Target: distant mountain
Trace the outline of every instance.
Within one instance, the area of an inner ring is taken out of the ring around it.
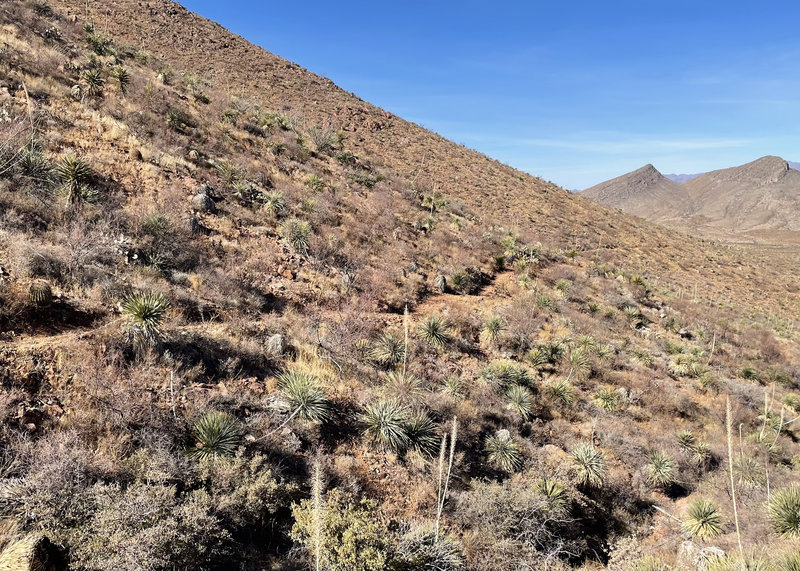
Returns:
[[[773,238],[785,232],[800,233],[800,170],[795,169],[800,163],[790,163],[777,156],[766,156],[741,166],[694,175],[680,175],[662,176],[651,164],[583,191],[583,196],[652,221],[700,234],[721,237],[725,235],[746,233],[764,238]],[[681,182],[675,181],[679,177],[690,177]]]
[[[650,220],[660,220],[664,218],[672,218],[685,212],[690,201],[690,197],[682,185],[663,176],[651,163],[637,170],[594,186],[583,191],[583,195],[595,201]]]
[[[800,162],[796,162],[788,161],[788,163],[789,167],[796,170],[800,170]]]
[[[698,176],[703,173],[696,174],[667,174],[663,176],[668,179],[680,183],[686,182]]]

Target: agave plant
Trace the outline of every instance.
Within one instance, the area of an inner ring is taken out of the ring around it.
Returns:
[[[202,415],[195,424],[193,432],[197,445],[189,451],[190,455],[200,459],[209,458],[215,459],[219,457],[233,455],[238,445],[240,437],[239,422],[232,416],[223,412],[214,411]]]
[[[578,477],[583,486],[598,487],[602,486],[605,480],[605,460],[601,451],[597,449],[590,443],[584,443],[577,446],[572,452],[573,462],[576,468]]]
[[[678,445],[684,450],[689,452],[693,451],[697,443],[697,439],[693,432],[689,430],[684,430],[678,434],[677,439]]]
[[[411,444],[411,440],[407,430],[407,423],[409,419],[409,409],[397,400],[393,399],[384,399],[366,405],[361,416],[361,421],[364,427],[364,435],[382,450],[398,453],[404,452]]]
[[[330,401],[321,387],[317,378],[309,373],[297,370],[288,370],[281,373],[278,377],[278,386],[283,396],[289,403],[293,411],[291,417],[297,416],[315,422],[326,422],[330,417]]]
[[[503,332],[506,328],[505,322],[501,316],[491,316],[484,325],[481,331],[481,338],[487,343],[493,345],[497,345],[499,342]]]
[[[647,483],[652,486],[662,488],[668,486],[674,482],[675,473],[676,469],[676,465],[674,461],[662,451],[657,451],[652,454],[646,467]]]
[[[722,519],[717,507],[714,503],[706,499],[701,498],[693,502],[689,507],[687,511],[687,518],[683,523],[684,528],[691,536],[703,539],[709,539],[722,534],[723,530]]]
[[[308,222],[294,218],[286,220],[281,226],[280,231],[281,236],[287,245],[294,251],[301,254],[307,254],[310,244],[309,238],[311,233],[311,227]]]
[[[84,72],[82,77],[85,85],[86,85],[86,91],[89,95],[94,96],[100,95],[102,93],[105,82],[99,69],[89,69]]]
[[[555,480],[550,478],[543,478],[536,483],[536,488],[539,493],[546,497],[551,506],[559,508],[565,508],[567,501],[567,495],[565,489],[562,484]]]
[[[767,511],[770,522],[775,532],[783,536],[791,536],[796,537],[800,536],[800,486],[793,485],[778,492],[773,496],[768,505]]]
[[[437,316],[429,316],[419,325],[419,333],[422,339],[436,347],[446,346],[451,340],[450,325],[443,317]]]
[[[499,469],[508,472],[513,472],[521,468],[523,461],[523,457],[520,451],[519,446],[511,437],[509,431],[502,429],[495,434],[487,437],[484,444],[484,448],[487,453],[488,461],[493,465]]]
[[[507,403],[506,408],[519,415],[523,420],[527,420],[531,416],[532,410],[532,396],[529,390],[525,387],[518,384],[513,384],[506,390],[506,399]]]
[[[122,304],[122,313],[125,319],[127,332],[134,347],[139,351],[151,346],[155,346],[162,339],[161,324],[169,307],[169,303],[162,293],[144,292],[137,292],[126,297]]]
[[[550,385],[550,391],[555,400],[563,406],[567,407],[572,405],[574,401],[574,389],[572,385],[565,380],[559,380]]]

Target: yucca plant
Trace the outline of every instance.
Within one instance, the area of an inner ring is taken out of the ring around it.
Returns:
[[[572,452],[572,456],[579,480],[582,485],[590,487],[598,487],[602,486],[605,480],[606,469],[605,468],[605,459],[601,451],[597,449],[590,443],[582,443],[575,448]]]
[[[775,532],[783,536],[791,536],[796,537],[800,536],[800,486],[793,485],[774,494],[768,505],[767,511],[770,522]]]
[[[280,232],[282,238],[289,247],[294,251],[301,254],[307,254],[310,244],[309,238],[311,233],[311,225],[306,221],[300,220],[296,218],[292,218],[287,220],[281,225]]]
[[[659,558],[651,556],[646,556],[636,561],[631,571],[673,571],[673,568],[669,565],[665,563]]]
[[[196,441],[196,446],[188,452],[191,456],[202,459],[209,458],[214,459],[224,456],[230,456],[234,454],[239,443],[240,437],[239,423],[234,417],[224,412],[214,411],[205,414],[198,419],[194,426],[193,434]]]
[[[403,361],[405,350],[404,341],[389,333],[383,333],[375,342],[372,346],[369,352],[369,357],[375,362],[385,367],[391,367]]]
[[[548,357],[546,353],[542,347],[533,347],[526,355],[528,362],[533,368],[537,369],[542,367],[548,364]]]
[[[654,363],[654,358],[652,354],[646,349],[642,348],[635,348],[631,350],[631,356],[632,360],[646,367],[652,367]]]
[[[468,278],[467,274],[463,271],[458,271],[450,276],[450,282],[452,289],[458,293],[463,293],[466,289],[468,285]]]
[[[623,314],[625,318],[628,322],[631,327],[637,327],[643,324],[644,318],[639,308],[631,305],[627,305],[622,308]]]
[[[610,387],[600,387],[593,395],[595,404],[602,409],[610,412],[617,409],[619,402],[619,395]]]
[[[735,459],[733,465],[733,470],[739,484],[744,487],[751,488],[759,487],[765,484],[766,480],[766,474],[764,469],[760,463],[754,458],[749,456],[740,456]]]
[[[592,316],[596,316],[602,309],[602,305],[595,301],[589,301],[586,305],[586,309],[588,313]]]
[[[688,452],[692,452],[697,442],[696,436],[689,430],[684,430],[678,434],[677,439],[678,445],[684,450]]]
[[[385,386],[391,394],[392,398],[396,398],[402,402],[408,404],[413,404],[420,400],[423,393],[422,382],[418,377],[408,373],[404,374],[401,372],[390,371],[386,376],[385,381]]]
[[[654,451],[650,457],[646,469],[647,480],[648,484],[654,487],[661,488],[667,487],[674,482],[676,467],[674,460],[661,451]]]
[[[443,394],[447,395],[455,401],[459,401],[464,397],[465,389],[463,380],[457,375],[449,375],[443,379],[441,391]]]
[[[326,422],[330,417],[330,401],[321,386],[316,376],[297,370],[288,370],[281,373],[278,377],[278,387],[284,397],[288,402],[293,411],[289,418],[297,416],[315,422]]]
[[[282,194],[275,192],[270,192],[265,194],[263,200],[262,207],[268,214],[274,218],[279,218],[285,213],[287,206],[286,201]]]
[[[505,322],[501,316],[491,316],[482,327],[481,334],[481,338],[487,343],[493,345],[497,345],[499,342],[503,332],[506,327]]]
[[[163,294],[150,292],[136,292],[126,297],[122,304],[122,313],[126,323],[126,328],[130,339],[136,351],[141,351],[148,347],[154,346],[162,339],[161,325],[170,304]]]
[[[501,470],[508,472],[513,472],[522,467],[523,461],[523,457],[520,451],[519,446],[511,437],[509,431],[502,429],[495,434],[488,436],[485,441],[484,446],[489,463]]]
[[[689,507],[687,511],[687,518],[683,523],[683,527],[690,535],[704,540],[715,537],[723,533],[723,529],[722,518],[715,504],[709,500],[701,498],[694,501]]]
[[[542,293],[537,296],[536,302],[539,307],[546,310],[551,311],[555,311],[557,308],[556,302],[549,295]]]
[[[308,175],[305,182],[307,187],[314,192],[321,192],[326,188],[326,184],[323,179],[313,173]]]
[[[692,459],[696,465],[702,467],[711,456],[711,450],[709,444],[701,441],[697,443],[694,447],[692,451]]]
[[[89,95],[94,96],[100,95],[102,93],[105,82],[99,69],[89,69],[83,72],[82,78],[86,87],[86,91]]]
[[[506,408],[519,415],[523,420],[527,420],[531,416],[532,410],[532,396],[530,392],[526,387],[517,384],[513,384],[506,390]]]
[[[61,184],[61,188],[68,203],[72,204],[83,201],[90,202],[92,187],[92,183],[95,175],[93,170],[89,164],[84,158],[71,155],[67,155],[61,159],[56,168],[56,171]]]
[[[409,447],[426,456],[433,456],[439,447],[440,439],[436,425],[429,415],[425,412],[420,411],[412,414],[406,423],[405,430],[409,440]]]
[[[577,347],[570,352],[569,357],[570,369],[573,376],[579,380],[586,380],[590,375],[592,370],[590,361],[585,351],[587,350]]]
[[[122,65],[118,65],[111,68],[110,72],[110,76],[118,83],[120,91],[123,95],[127,93],[131,78],[129,73]]]
[[[782,556],[778,561],[776,571],[800,571],[800,553],[794,553]]]
[[[795,393],[787,393],[783,398],[782,402],[785,407],[791,411],[795,413],[800,412],[800,396]]]
[[[554,399],[561,405],[567,407],[573,405],[575,392],[573,386],[565,380],[558,380],[549,386],[550,391]]]
[[[235,183],[242,181],[245,177],[244,168],[229,161],[223,161],[216,167],[217,173],[222,181],[229,187],[233,187]]]
[[[447,345],[451,340],[450,324],[442,317],[438,316],[428,316],[420,325],[418,330],[421,338],[435,347],[441,347]]]
[[[397,400],[393,399],[384,399],[366,405],[360,419],[363,426],[364,433],[370,441],[383,450],[395,453],[402,453],[410,446],[411,442],[407,429],[407,423],[409,419],[409,409]]]

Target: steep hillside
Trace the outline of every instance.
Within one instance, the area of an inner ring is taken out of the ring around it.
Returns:
[[[797,551],[791,517],[800,459],[797,250],[744,247],[692,238],[602,206],[457,145],[379,109],[167,1],[18,0],[0,3],[0,518],[0,566],[87,570],[320,569],[342,570],[691,569],[712,546],[732,555],[726,563],[738,565],[740,540],[747,557],[783,564]],[[656,189],[664,180],[650,169],[639,174]],[[782,501],[790,517],[774,516]]]
[[[581,194],[592,200],[649,220],[659,220],[680,217],[692,211],[691,198],[682,185],[664,177],[653,165],[649,164],[639,169],[584,190]]]

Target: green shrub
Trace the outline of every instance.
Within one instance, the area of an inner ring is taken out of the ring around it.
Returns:
[[[520,450],[519,446],[512,438],[508,430],[502,429],[495,434],[487,437],[484,443],[484,449],[487,454],[487,458],[490,464],[499,469],[508,472],[513,472],[518,470],[522,467],[524,459]]]
[[[428,526],[418,526],[405,533],[399,541],[398,554],[402,562],[399,569],[410,571],[414,570],[443,571],[459,571],[465,569],[465,563],[461,551],[461,547],[456,539],[447,535],[437,535],[434,529]]]
[[[711,501],[701,498],[693,502],[689,507],[687,513],[687,518],[683,524],[684,528],[691,536],[703,539],[709,539],[717,536],[723,533],[723,528],[722,519],[717,507]]]
[[[89,47],[96,55],[103,56],[109,54],[110,42],[106,37],[92,30],[87,33],[86,42]]]
[[[397,400],[391,399],[384,399],[366,405],[361,416],[361,422],[364,428],[364,433],[371,442],[383,450],[395,453],[403,453],[412,444],[407,429],[407,424],[409,417],[409,409]]]
[[[163,239],[172,231],[172,220],[168,215],[161,213],[153,213],[153,214],[146,215],[142,221],[142,232],[151,236],[157,239]]]
[[[318,176],[314,174],[309,174],[307,177],[305,182],[307,187],[314,192],[321,192],[326,188],[326,183]]]
[[[311,225],[307,222],[296,218],[292,218],[287,220],[281,225],[280,232],[281,237],[288,246],[294,251],[303,255],[307,254],[310,244],[309,240],[311,232]]]
[[[483,369],[481,376],[483,380],[500,390],[504,390],[508,387],[515,384],[532,388],[536,386],[534,378],[528,370],[523,366],[510,361],[497,361],[490,364]]]
[[[584,443],[577,446],[572,452],[573,463],[576,469],[579,481],[582,485],[592,487],[601,487],[604,483],[606,474],[605,461],[603,454],[590,443]]]
[[[778,492],[773,495],[768,505],[767,511],[769,519],[774,531],[783,536],[800,536],[800,486],[793,485]]]
[[[170,302],[161,293],[145,292],[137,292],[126,297],[122,304],[122,313],[125,320],[125,326],[130,340],[138,352],[148,347],[155,346],[162,338],[161,326]]]
[[[393,568],[396,563],[390,532],[380,522],[375,501],[364,498],[359,499],[338,489],[334,488],[328,492],[325,498],[319,533],[320,557],[323,568],[329,571],[385,571]],[[291,507],[295,522],[291,532],[291,538],[309,551],[309,564],[313,569],[316,539],[318,534],[315,524],[315,511],[313,502],[307,499]]]
[[[281,373],[278,377],[278,387],[292,409],[292,416],[297,416],[315,422],[326,422],[330,417],[330,401],[321,387],[318,379],[311,374],[296,370],[289,370]]]
[[[233,455],[239,443],[240,437],[239,423],[235,418],[225,412],[213,411],[202,415],[194,425],[193,434],[197,444],[189,452],[192,456],[202,459],[215,459],[220,457]]]

